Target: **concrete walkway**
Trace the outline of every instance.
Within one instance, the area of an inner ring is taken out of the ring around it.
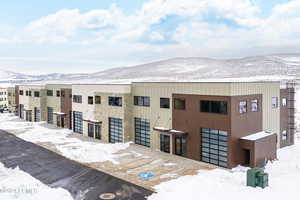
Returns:
[[[152,193],[151,191],[108,174],[73,161],[46,149],[40,146],[23,140],[10,133],[0,130],[0,161],[8,168],[14,168],[18,166],[22,170],[49,186],[54,187],[61,187],[69,191],[75,200],[90,200],[105,199],[103,198],[99,198],[100,195],[106,193],[111,193],[115,195],[115,200],[143,200]]]

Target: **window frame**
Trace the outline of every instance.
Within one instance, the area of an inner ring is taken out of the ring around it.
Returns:
[[[161,97],[160,100],[160,108],[165,109],[170,109],[170,98]],[[167,102],[162,103],[163,100],[167,100]],[[163,106],[166,105],[168,106]]]
[[[108,105],[111,106],[122,107],[123,105],[123,99],[124,98],[120,97],[109,96],[108,99]]]
[[[174,98],[173,103],[173,108],[176,110],[186,110],[186,99],[184,98]],[[183,106],[179,108],[179,107],[176,106],[179,105],[175,103],[178,102],[182,103],[183,102],[182,106],[183,104]]]
[[[101,104],[101,96],[97,96],[96,94],[95,99],[95,104]]]
[[[239,112],[240,114],[244,114],[247,113],[247,100],[240,100],[239,103]],[[243,103],[245,104],[240,104]],[[243,108],[245,109],[242,109]]]
[[[88,103],[89,105],[93,105],[94,103],[94,97],[92,96],[88,96]]]
[[[47,92],[47,96],[52,97],[53,95],[53,90],[47,90],[46,94]]]
[[[251,112],[259,112],[259,103],[258,99],[252,99],[251,102]],[[256,102],[256,107],[253,106],[253,104],[254,106]]]
[[[271,101],[272,105],[273,110],[274,109],[278,108],[278,97],[272,97],[272,103]],[[276,102],[274,102],[275,99]]]

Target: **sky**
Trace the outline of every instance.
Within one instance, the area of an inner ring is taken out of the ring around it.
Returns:
[[[32,0],[2,0],[0,8],[0,69],[30,74],[61,73],[86,73],[102,71],[110,68],[136,65],[154,61],[178,57],[236,58],[249,56],[300,52],[300,0],[168,0],[71,0],[67,1],[55,0],[48,1]]]

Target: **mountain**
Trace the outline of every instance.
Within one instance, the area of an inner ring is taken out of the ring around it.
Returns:
[[[261,56],[252,57],[248,57],[237,59],[222,59],[200,58],[177,58],[156,62],[130,67],[125,67],[115,68],[87,75],[86,77],[81,77],[78,79],[73,79],[74,82],[80,81],[83,82],[100,82],[105,83],[114,82],[118,83],[136,81],[200,81],[204,79],[218,79],[222,78],[235,79],[245,78],[244,79],[256,77],[258,79],[273,79],[292,78],[300,76],[300,54],[283,54],[279,55]]]
[[[300,77],[300,54],[280,54],[276,55],[260,56],[233,59],[217,59],[196,57],[194,58],[177,58],[129,67],[120,67],[89,74],[62,74],[56,73],[36,76],[0,70],[0,83],[20,83],[29,82],[50,83],[54,83],[58,82],[65,83],[127,83],[135,81],[198,81],[219,80],[225,78],[229,80],[239,80],[243,79],[248,80],[278,80],[295,78]]]

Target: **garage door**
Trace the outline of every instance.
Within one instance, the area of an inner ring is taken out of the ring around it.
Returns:
[[[122,119],[114,118],[109,118],[109,142],[112,143],[123,143],[123,130]]]
[[[83,132],[83,116],[81,112],[73,112],[73,125],[74,123],[73,128],[74,132],[82,134]]]
[[[135,143],[141,145],[148,147],[150,147],[150,121],[145,119],[135,118]]]
[[[227,150],[228,152],[228,147],[227,143],[228,139],[228,134],[226,131],[216,130],[207,128],[203,128],[201,129],[202,141],[202,153],[201,158],[202,156],[202,161],[215,165],[221,166],[223,167],[227,167],[228,155]]]

